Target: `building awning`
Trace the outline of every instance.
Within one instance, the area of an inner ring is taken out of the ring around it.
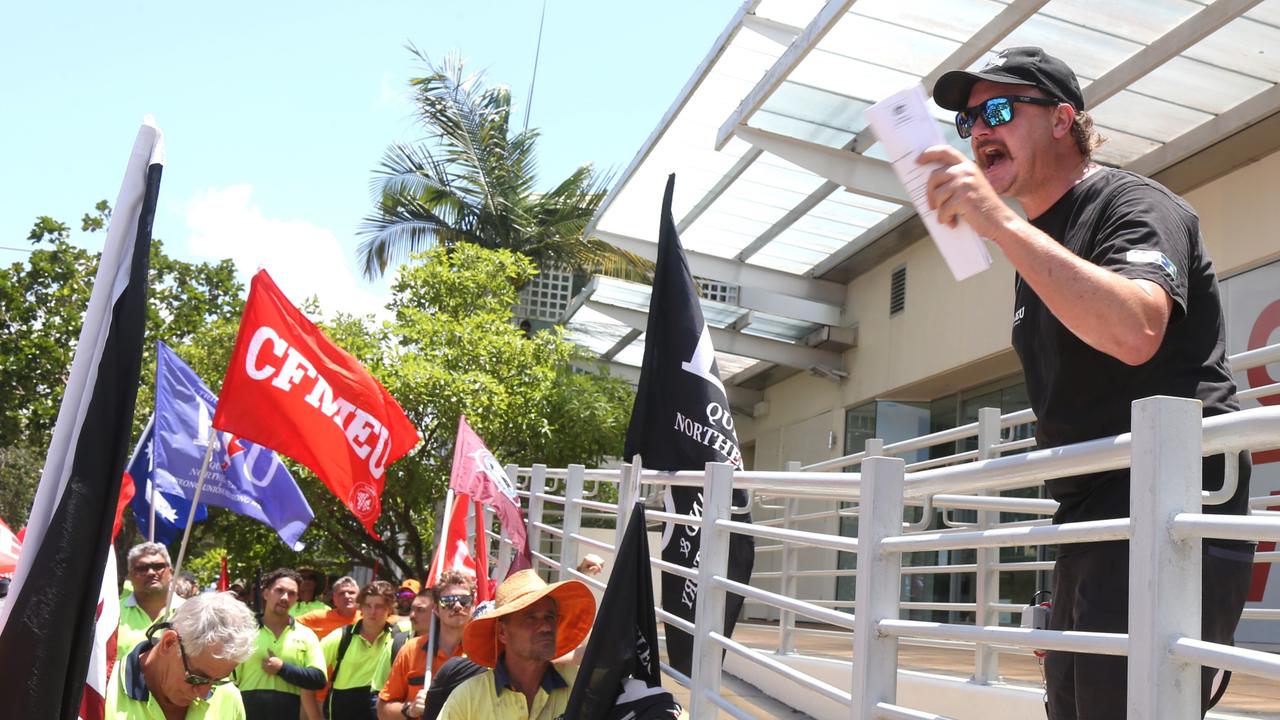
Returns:
[[[738,311],[752,313],[740,327],[728,322],[726,332],[754,336],[800,334],[795,322],[812,324],[808,332],[850,329],[844,319],[845,283],[924,233],[865,121],[864,110],[883,97],[918,82],[927,89],[947,69],[982,67],[1003,46],[1041,45],[1076,70],[1091,114],[1107,141],[1094,156],[1097,161],[1156,176],[1259,123],[1280,119],[1280,0],[1130,0],[1104,3],[1091,0],[832,0],[752,0],[742,6],[603,203],[590,228],[599,237],[642,256],[655,257],[659,206],[668,173],[677,174],[672,208],[694,275],[738,286]],[[950,123],[953,114],[929,103],[945,137],[969,154]],[[1280,145],[1280,132],[1271,132],[1265,143]]]

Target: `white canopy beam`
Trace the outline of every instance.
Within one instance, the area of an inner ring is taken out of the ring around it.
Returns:
[[[738,129],[739,138],[794,164],[860,194],[908,206],[911,200],[888,162],[771,132],[745,126]]]
[[[740,286],[738,292],[738,303],[743,307],[755,311],[823,325],[840,326],[844,325],[842,314],[842,306],[818,302],[753,286]]]
[[[691,271],[695,275],[738,285],[767,287],[777,292],[832,305],[843,305],[847,288],[841,283],[830,282],[753,265],[694,251],[686,250],[685,255]],[[656,259],[657,246],[655,242],[613,233],[597,231],[595,235],[609,244],[651,260]]]
[[[1116,94],[1258,4],[1261,0],[1217,0],[1199,11],[1091,83],[1083,89],[1087,107],[1095,107],[1106,99]]]
[[[731,332],[708,326],[713,345],[719,351],[770,362],[790,367],[804,369],[815,367],[834,369],[842,369],[842,354],[806,347],[760,337]],[[587,305],[596,311],[633,328],[645,330],[649,313],[588,300]]]
[[[1125,165],[1125,169],[1148,176],[1168,168],[1280,111],[1280,85],[1274,85],[1228,111],[1208,120],[1191,130]]]
[[[856,0],[829,0],[809,24],[743,100],[732,115],[722,124],[717,133],[715,148],[720,151],[736,133],[740,125],[744,125],[747,118],[754,114],[800,63],[807,56],[854,4]]]
[[[630,345],[643,334],[642,330],[631,328],[612,346],[599,356],[604,360],[612,360],[623,350]]]

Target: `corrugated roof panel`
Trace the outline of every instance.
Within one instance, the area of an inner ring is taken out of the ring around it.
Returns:
[[[1157,148],[1161,145],[1154,141],[1137,137],[1110,128],[1100,127],[1098,129],[1106,141],[1094,154],[1094,160],[1105,164],[1121,166]]]
[[[1244,16],[1230,22],[1216,32],[1190,48],[1184,53],[1187,57],[1273,83],[1280,82],[1280,28]]]
[[[1052,18],[1144,45],[1148,44],[1166,33],[1203,8],[1203,4],[1186,0],[1090,0],[1056,0],[1043,7],[1039,14]],[[1052,44],[1044,44],[1045,48],[1052,48]],[[1059,55],[1055,50],[1050,50],[1052,54]]]
[[[1122,91],[1091,110],[1096,123],[1104,128],[1123,132],[1158,142],[1166,142],[1212,118],[1210,114],[1129,91]]]
[[[1225,112],[1245,100],[1270,87],[1271,83],[1179,55],[1129,86],[1134,91],[1214,114]]]
[[[852,7],[852,13],[878,19],[959,42],[965,41],[1006,7],[1006,3],[983,0],[911,0],[907,2],[900,0],[861,0]]]
[[[958,41],[919,31],[898,24],[887,22],[858,14],[854,5],[855,11],[839,22],[817,46],[815,52],[822,51],[856,59],[893,69],[918,77],[928,73],[956,49]]]

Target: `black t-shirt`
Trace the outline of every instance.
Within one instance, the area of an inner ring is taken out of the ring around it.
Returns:
[[[1127,278],[1148,280],[1162,286],[1174,302],[1163,342],[1151,360],[1134,367],[1089,346],[1058,321],[1020,276],[1016,278],[1012,341],[1024,369],[1029,398],[1037,417],[1037,442],[1042,449],[1129,432],[1132,401],[1157,394],[1201,399],[1206,417],[1238,409],[1235,386],[1226,363],[1224,321],[1216,276],[1200,235],[1198,216],[1186,202],[1156,182],[1123,170],[1102,168],[1075,186],[1032,223],[1079,256]],[[1055,520],[1067,522],[1129,516],[1127,472],[1048,480],[1047,489],[1061,505]],[[1244,512],[1248,484],[1244,484],[1234,500],[1214,511]],[[1217,481],[1207,474],[1205,488],[1221,487],[1221,459],[1217,461]]]

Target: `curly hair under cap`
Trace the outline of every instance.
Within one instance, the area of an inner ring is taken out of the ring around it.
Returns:
[[[231,593],[205,593],[189,599],[178,608],[171,621],[171,628],[177,632],[188,655],[198,655],[210,648],[213,658],[243,662],[252,654],[257,633],[257,622],[252,612]]]
[[[1107,141],[1095,128],[1093,119],[1087,111],[1079,110],[1075,114],[1071,129],[1072,136],[1080,153],[1087,159],[1091,158],[1095,150]]]

